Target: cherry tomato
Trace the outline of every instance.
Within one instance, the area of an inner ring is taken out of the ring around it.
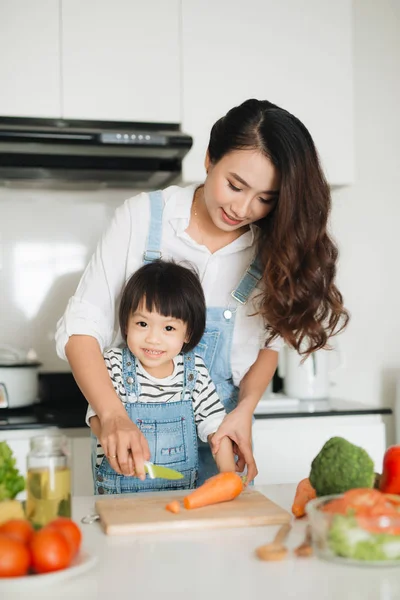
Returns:
[[[60,517],[48,523],[47,528],[56,530],[62,533],[65,537],[70,545],[73,557],[76,556],[79,551],[81,544],[82,538],[82,534],[80,529],[78,525],[72,520],[66,517]]]
[[[17,577],[27,575],[31,562],[31,556],[27,546],[21,542],[7,535],[0,534],[0,578],[5,577]]]
[[[5,534],[25,544],[28,544],[34,532],[34,529],[32,525],[28,520],[22,519],[11,519],[0,525],[0,534]]]
[[[43,573],[60,570],[68,567],[72,559],[72,552],[69,544],[64,535],[60,532],[49,527],[45,527],[40,530],[35,532],[31,540],[30,547],[32,558],[32,566],[37,573]]]

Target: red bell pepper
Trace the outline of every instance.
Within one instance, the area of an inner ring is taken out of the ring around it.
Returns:
[[[383,471],[379,486],[380,491],[390,494],[400,494],[400,445],[399,445],[389,447],[385,453],[383,461]]]

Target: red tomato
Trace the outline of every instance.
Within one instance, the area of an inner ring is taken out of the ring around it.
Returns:
[[[346,491],[343,495],[343,499],[348,503],[356,507],[361,506],[366,506],[370,507],[378,504],[382,504],[386,502],[385,498],[381,492],[377,490],[370,488],[357,488]]]
[[[81,544],[82,538],[82,534],[80,529],[78,525],[72,520],[66,517],[60,517],[48,523],[47,528],[54,529],[62,533],[65,537],[70,545],[73,557],[76,556],[79,551]]]
[[[387,496],[378,490],[366,489],[355,489],[345,493],[349,502],[349,508],[353,509],[357,519],[358,524],[365,530],[375,533],[385,533],[393,535],[400,535],[400,516],[398,511],[393,504],[389,502]]]
[[[388,494],[384,493],[385,497],[389,503],[396,507],[400,509],[400,496],[398,495]]]
[[[5,534],[25,544],[28,544],[34,532],[34,529],[32,525],[28,520],[22,519],[12,519],[7,521],[0,526],[0,534]]]
[[[36,532],[35,532],[31,540],[30,546],[32,557],[32,566],[37,573],[43,573],[60,570],[68,567],[72,559],[72,552],[69,544],[64,535],[54,529],[46,527]]]
[[[330,501],[326,504],[322,506],[321,510],[324,512],[336,514],[341,514],[345,515],[347,512],[348,507],[347,507],[346,503],[344,503],[342,498],[338,498]]]
[[[377,516],[385,514],[389,514],[392,512],[392,508],[388,503],[384,495],[380,491],[369,488],[356,488],[343,493],[342,501],[346,504],[348,510],[352,510],[356,515]]]
[[[391,515],[384,514],[380,516],[375,516],[371,517],[367,516],[356,517],[358,525],[363,529],[370,532],[379,534],[384,533],[392,535],[400,535],[400,527],[399,518],[396,516],[394,520],[390,518]],[[389,517],[387,519],[381,517]]]
[[[357,488],[345,492],[342,496],[331,501],[322,507],[323,512],[329,512],[341,514],[346,514],[350,511],[358,516],[373,517],[396,515],[400,514],[388,501],[384,494],[377,490],[366,488]]]
[[[21,542],[6,535],[0,535],[0,578],[5,577],[17,577],[26,575],[29,569],[31,561],[30,553],[27,547]]]

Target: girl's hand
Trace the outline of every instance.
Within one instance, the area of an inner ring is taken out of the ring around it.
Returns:
[[[119,415],[105,418],[101,422],[101,429],[99,440],[110,465],[115,471],[124,475],[134,475],[143,480],[145,479],[144,462],[150,459],[150,453],[147,441],[145,437],[134,423],[126,416]]]
[[[237,408],[230,412],[224,419],[217,431],[213,436],[211,440],[212,453],[217,454],[222,438],[229,437],[233,443],[234,452],[238,455],[239,459],[236,465],[236,470],[241,472],[247,464],[247,483],[250,483],[256,476],[258,472],[252,450],[251,436],[252,428],[252,415],[247,408],[244,408],[239,404]]]
[[[220,441],[219,449],[217,453],[213,455],[219,472],[232,472],[236,471],[235,454],[233,450],[233,443],[229,437],[223,437]],[[210,434],[208,437],[208,441],[211,446],[211,440],[215,434]]]

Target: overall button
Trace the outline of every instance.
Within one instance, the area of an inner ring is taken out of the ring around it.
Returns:
[[[232,311],[228,309],[226,309],[225,311],[224,309],[223,315],[226,320],[230,320],[232,317]]]
[[[98,489],[98,493],[102,495],[103,494],[105,494],[105,491],[103,487],[99,487]]]
[[[126,363],[128,365],[126,366],[131,366],[132,363],[130,361]]]
[[[188,376],[188,380],[191,381],[194,379],[194,375],[193,374],[189,374]]]
[[[103,482],[104,480],[103,476],[99,474],[98,476],[97,474],[97,481],[99,482]]]
[[[127,376],[127,383],[132,384],[134,381],[133,377],[129,376],[128,378]]]

